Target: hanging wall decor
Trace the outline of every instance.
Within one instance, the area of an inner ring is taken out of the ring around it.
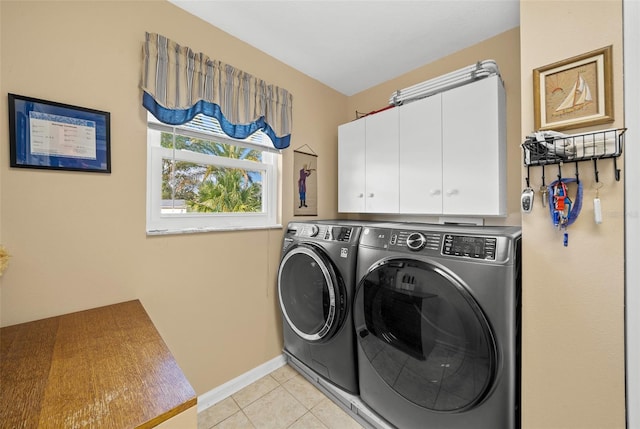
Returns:
[[[612,65],[612,46],[603,48],[533,70],[535,130],[560,130],[590,126],[613,121]]]
[[[110,113],[93,109],[12,94],[8,94],[9,108],[10,166],[28,168],[111,173],[110,157]]]
[[[307,144],[299,148],[294,150],[294,166],[293,170],[294,190],[294,216],[317,216],[318,197],[317,192],[317,156]],[[308,151],[302,151],[301,149],[306,147]]]

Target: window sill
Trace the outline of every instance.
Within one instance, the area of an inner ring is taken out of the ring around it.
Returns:
[[[189,228],[170,230],[172,229],[156,230],[147,230],[146,234],[149,236],[176,235],[188,234],[205,233],[217,232],[240,231],[256,230],[275,229],[281,229],[284,227],[280,224],[274,224],[276,225],[254,226],[248,226],[244,227],[240,226],[231,227],[209,228]]]

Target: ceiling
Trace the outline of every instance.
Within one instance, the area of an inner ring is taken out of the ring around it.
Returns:
[[[345,95],[352,95],[508,30],[519,26],[519,0],[293,0],[168,0],[177,6]]]

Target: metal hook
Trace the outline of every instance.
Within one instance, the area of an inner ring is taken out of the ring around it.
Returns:
[[[615,157],[613,158],[614,164],[614,171],[615,179],[616,181],[620,181],[620,175],[621,171],[617,166],[617,158]]]
[[[578,162],[575,162],[575,169],[576,183],[579,184],[580,182],[579,175]]]
[[[595,158],[593,158],[594,170],[595,176],[595,180],[597,184],[599,181],[599,173],[597,165],[597,159]],[[614,159],[615,161],[615,158]]]
[[[546,186],[545,179],[545,166],[543,163],[542,168],[542,186]]]
[[[530,186],[530,177],[529,179],[530,171],[530,165],[527,165],[527,169],[526,184],[527,188],[531,187]]]

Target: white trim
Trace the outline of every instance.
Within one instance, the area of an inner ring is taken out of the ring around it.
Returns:
[[[149,122],[147,134],[147,184],[146,207],[146,229],[147,235],[185,234],[225,230],[264,229],[281,227],[278,220],[280,214],[278,199],[280,195],[279,184],[281,153],[262,149],[262,162],[258,162],[222,157],[182,150],[177,150],[161,147],[161,130],[178,135],[177,128]],[[172,159],[200,164],[242,169],[260,174],[262,187],[262,211],[245,213],[184,213],[180,212],[170,213],[163,212],[161,208],[162,194],[162,177],[163,159]],[[243,147],[247,145],[242,141],[235,141],[215,136],[216,141],[223,140],[228,143]],[[201,135],[211,140],[212,136]]]
[[[640,200],[638,193],[640,186],[640,173],[637,168],[640,163],[640,148],[637,144],[640,140],[640,101],[638,97],[640,90],[640,28],[637,24],[640,20],[640,3],[636,0],[624,0],[623,5],[624,49],[624,63],[625,125],[628,129],[626,134],[624,178],[625,182],[625,285],[626,313],[625,317],[626,327],[626,385],[627,429],[640,429],[640,265],[636,263],[640,258]]]
[[[199,396],[197,400],[197,407],[199,413],[205,410],[256,381],[286,364],[287,361],[284,353],[263,364],[225,383]]]
[[[226,228],[222,227],[214,228],[204,228],[182,229],[178,229],[172,230],[168,229],[164,230],[153,230],[147,231],[147,236],[173,235],[177,235],[197,233],[212,232],[235,231],[246,231],[276,229],[281,229],[284,227],[280,224],[274,224],[276,225],[260,226],[231,226]]]

